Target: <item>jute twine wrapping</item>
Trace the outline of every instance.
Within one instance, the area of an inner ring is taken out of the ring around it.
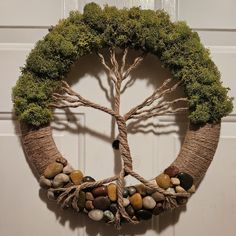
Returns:
[[[182,171],[186,172],[192,175],[194,179],[195,185],[198,185],[204,176],[214,156],[218,144],[220,132],[220,123],[216,124],[207,124],[201,127],[193,125],[190,125],[186,133],[185,139],[179,154],[175,161],[171,164],[178,167]],[[21,137],[23,146],[29,161],[33,165],[40,176],[48,165],[53,162],[58,158],[63,159],[63,158],[56,146],[52,136],[52,130],[50,126],[51,125],[36,129],[30,129],[21,124],[21,129],[22,135]],[[120,222],[120,216],[124,217],[129,223],[138,223],[130,218],[123,207],[123,201],[122,192],[124,187],[123,182],[125,174],[129,174],[141,181],[145,185],[158,191],[166,195],[172,195],[156,186],[153,185],[142,177],[132,170],[132,164],[127,157],[127,148],[122,159],[123,161],[123,167],[119,175],[104,180],[98,181],[95,183],[85,183],[79,186],[71,187],[67,189],[55,189],[56,192],[62,190],[65,192],[59,197],[58,202],[59,202],[67,196],[66,200],[63,200],[62,205],[64,206],[72,199],[74,208],[78,208],[76,203],[78,199],[79,191],[87,187],[94,187],[117,180],[118,190],[118,202],[119,210],[116,216],[116,227],[119,228]],[[127,140],[123,140],[121,139],[121,150],[127,144]],[[171,198],[166,198],[171,203],[171,208],[178,207],[171,202]],[[73,194],[69,193],[76,188]],[[181,196],[181,194],[174,194],[177,196]],[[122,146],[122,142],[126,143]]]

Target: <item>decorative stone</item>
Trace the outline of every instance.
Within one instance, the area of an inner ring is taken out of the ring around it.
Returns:
[[[129,188],[128,186],[128,191],[130,196],[131,196],[136,193],[136,188],[134,186],[130,186]]]
[[[188,188],[188,193],[192,193],[190,194],[195,193],[196,189],[195,185],[191,185],[193,186],[189,189]]]
[[[93,202],[89,200],[90,201],[86,201],[85,204],[85,208],[89,211],[94,209],[94,207]]]
[[[179,169],[175,166],[170,166],[164,170],[164,174],[166,174],[170,177],[174,177],[179,173]]]
[[[41,187],[46,189],[50,188],[52,184],[50,180],[45,178],[44,176],[41,176],[39,180],[39,183]]]
[[[164,210],[162,204],[161,203],[157,203],[152,212],[153,215],[157,215],[161,214]]]
[[[180,186],[176,186],[175,189],[177,193],[186,193],[185,189]]]
[[[156,177],[156,182],[159,187],[165,189],[169,188],[171,185],[171,183],[169,175],[165,174],[161,173],[163,174],[160,174],[160,175]]]
[[[135,214],[134,208],[130,205],[125,208],[127,209],[125,209],[129,216],[132,218]]]
[[[107,187],[105,186],[99,186],[101,187],[94,188],[92,191],[92,193],[94,197],[101,196],[106,196],[107,194]]]
[[[79,195],[78,202],[77,203],[79,208],[82,209],[85,207],[86,198],[85,197],[85,192],[81,191],[80,190]]]
[[[174,188],[171,187],[166,190],[167,191],[171,193],[174,194],[176,193]]]
[[[146,190],[147,194],[151,195],[152,194],[157,191],[151,188],[148,188],[147,186]],[[151,184],[152,182],[152,184],[157,186],[156,180],[154,179],[153,179],[149,181]]]
[[[164,201],[165,200],[165,196],[161,193],[160,193],[157,191],[150,196],[157,202]]]
[[[90,192],[86,192],[85,194],[86,200],[93,201],[94,199],[94,197],[92,193]]]
[[[151,196],[147,196],[143,198],[143,202],[142,203],[144,208],[147,209],[152,209],[156,206],[156,202]]]
[[[85,182],[95,182],[95,179],[90,176],[84,176],[82,179],[83,184]]]
[[[98,209],[94,209],[94,210],[89,211],[88,216],[89,218],[95,221],[99,221],[103,219],[103,211]]]
[[[175,177],[171,178],[171,183],[175,186],[180,185],[180,180],[177,178],[173,178]]]
[[[113,149],[118,150],[119,148],[120,141],[118,140],[114,140],[112,144]]]
[[[70,180],[68,175],[61,173],[57,175],[56,175],[53,180],[52,184],[54,188],[56,188],[64,186],[65,184],[69,182],[69,180]]]
[[[117,204],[116,203],[112,203],[110,206],[110,211],[115,215],[118,210]]]
[[[115,218],[112,212],[108,210],[104,211],[104,220],[109,223],[113,222]]]
[[[61,172],[62,172],[63,168],[63,165],[61,163],[54,162],[50,164],[49,164],[45,170],[43,174],[45,176],[43,177],[49,178],[49,179],[54,177]]]
[[[147,220],[151,218],[152,217],[152,213],[150,211],[143,209],[139,210],[136,212],[137,217],[142,220]]]
[[[125,198],[129,196],[129,192],[127,186],[125,189],[124,187],[123,194],[124,199]]]
[[[73,171],[74,171],[73,167],[72,166],[68,164],[69,165],[67,165],[63,168],[63,172],[64,174],[68,174],[68,175]]]
[[[82,183],[83,173],[79,170],[75,170],[70,173],[70,177],[72,181],[75,185],[80,185]]]
[[[191,188],[193,184],[193,180],[192,176],[184,172],[180,172],[176,177],[180,180],[180,186],[186,190],[186,191]]]
[[[140,194],[138,193],[133,194],[130,198],[129,196],[129,200],[131,204],[135,210],[138,210],[142,208],[142,198]]]
[[[56,162],[60,163],[64,166],[68,165],[67,164],[67,160],[64,158],[58,158],[57,157]]]
[[[146,196],[147,193],[146,188],[144,184],[140,184],[135,186],[137,192],[141,194],[142,196]]]
[[[116,201],[117,199],[117,185],[113,183],[109,184],[107,187],[108,197],[109,197],[111,201]]]
[[[123,198],[123,206],[126,207],[130,204],[130,202],[128,198]]]
[[[188,199],[189,198],[183,197],[177,197],[177,203],[180,205],[185,205],[187,203]]]
[[[96,198],[95,198],[93,202],[94,207],[101,210],[105,210],[109,209],[110,205],[111,204],[109,199],[108,197],[100,196]]]
[[[54,192],[50,190],[48,190],[47,193],[47,198],[50,200],[55,200],[56,198]]]

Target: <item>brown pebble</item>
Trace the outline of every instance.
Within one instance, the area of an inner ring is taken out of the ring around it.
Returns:
[[[70,173],[70,177],[72,181],[75,185],[80,185],[82,183],[83,173],[79,170],[75,170]]]
[[[125,208],[127,209],[125,209],[129,216],[132,218],[135,214],[134,208],[130,205]]]
[[[81,210],[82,209],[85,207],[86,198],[85,200],[85,193],[82,191],[80,191],[79,194],[78,202],[78,206]]]
[[[156,178],[157,185],[161,188],[166,189],[170,187],[171,185],[171,181],[169,175],[165,174],[161,173],[163,174],[161,174],[158,176]]]
[[[138,210],[142,208],[142,197],[140,193],[136,193],[131,196],[129,198],[131,204],[135,210]]]
[[[86,200],[93,201],[94,199],[94,197],[92,193],[90,192],[86,192],[85,196],[86,198]]]
[[[154,208],[152,212],[154,216],[155,215],[158,215],[164,211],[163,207],[161,203],[157,203],[157,204]]]
[[[156,191],[156,192],[151,195],[152,198],[157,202],[164,201],[165,200],[165,196],[163,194]]]
[[[116,201],[117,199],[117,185],[113,183],[109,184],[107,187],[108,197],[109,197],[111,201]]]
[[[45,178],[49,178],[49,179],[54,177],[61,172],[62,172],[63,168],[63,165],[60,163],[54,162],[50,164],[46,167],[46,168],[43,174]]]
[[[85,206],[85,208],[89,211],[94,209],[94,206],[92,201],[86,201]]]
[[[94,197],[101,196],[106,196],[107,194],[107,187],[105,186],[99,186],[101,187],[94,188],[92,191],[92,193]]]
[[[96,198],[95,198],[93,202],[93,204],[96,209],[105,210],[109,209],[111,203],[108,197],[100,196]]]
[[[170,177],[174,177],[179,173],[179,169],[175,166],[170,166],[164,170],[164,174],[166,174]]]

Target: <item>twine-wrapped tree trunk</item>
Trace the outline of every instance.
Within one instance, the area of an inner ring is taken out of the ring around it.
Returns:
[[[108,73],[108,77],[111,81],[114,88],[114,103],[111,109],[91,101],[71,89],[67,82],[63,81],[62,93],[53,93],[54,102],[50,105],[54,108],[90,107],[104,112],[114,117],[118,127],[119,133],[118,137],[119,141],[120,156],[122,160],[123,165],[119,174],[103,180],[90,183],[84,183],[78,186],[73,186],[69,188],[61,188],[54,190],[62,192],[57,200],[64,207],[71,201],[74,208],[78,210],[77,201],[81,190],[85,188],[97,186],[117,180],[118,194],[118,210],[116,216],[116,225],[119,226],[121,216],[129,222],[136,223],[126,212],[123,205],[123,197],[124,179],[126,175],[130,175],[137,179],[149,188],[154,189],[164,194],[168,204],[165,208],[173,208],[177,206],[174,200],[177,196],[188,197],[189,193],[171,193],[158,187],[158,186],[145,179],[133,170],[132,157],[128,143],[127,130],[127,121],[132,119],[138,122],[152,117],[169,114],[173,114],[188,110],[188,100],[184,97],[177,98],[169,101],[165,100],[166,95],[171,93],[181,86],[181,81],[176,82],[171,79],[167,79],[160,87],[156,88],[154,92],[142,102],[123,115],[120,112],[120,101],[121,91],[130,84],[129,74],[143,61],[145,55],[143,54],[136,58],[132,64],[127,68],[127,59],[128,49],[126,48],[123,52],[120,64],[117,59],[115,49],[110,49],[110,63],[106,62],[104,57],[100,52],[98,55],[102,64]],[[190,124],[183,144],[179,154],[173,164],[183,171],[191,174],[194,180],[197,186],[205,173],[215,153],[219,138],[220,128],[220,124],[207,124],[202,127]],[[30,129],[21,125],[22,135],[22,140],[26,153],[40,175],[42,174],[46,167],[57,159],[64,159],[56,147],[52,137],[52,132],[49,125],[38,129]]]

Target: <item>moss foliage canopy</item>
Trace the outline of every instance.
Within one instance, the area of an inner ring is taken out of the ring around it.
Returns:
[[[232,108],[232,99],[227,96],[228,89],[223,87],[220,78],[220,73],[210,58],[209,53],[200,42],[198,34],[194,32],[183,22],[171,22],[168,15],[164,12],[160,10],[155,11],[136,8],[118,10],[116,7],[106,7],[102,10],[96,3],[90,3],[85,6],[83,15],[76,11],[70,13],[69,17],[60,21],[42,40],[38,41],[35,47],[30,53],[22,70],[21,75],[13,89],[13,98],[15,111],[19,119],[29,125],[40,126],[49,123],[52,119],[52,111],[49,106],[52,99],[52,93],[59,89],[61,85],[60,81],[64,78],[74,61],[82,56],[96,51],[102,48],[113,47],[123,48],[128,47],[132,49],[141,50],[154,54],[159,58],[164,66],[170,70],[174,79],[179,80],[183,80],[184,89],[185,93],[189,100],[190,122],[197,124],[203,124],[209,122],[216,122],[231,112]]]

